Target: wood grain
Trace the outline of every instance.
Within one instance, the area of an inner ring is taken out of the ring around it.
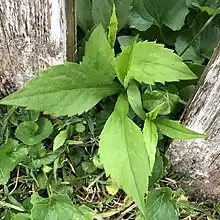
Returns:
[[[65,0],[1,0],[0,3],[0,95],[4,96],[22,87],[25,82],[34,76],[39,69],[43,69],[49,66],[63,62],[66,57],[66,35]]]
[[[183,115],[183,122],[186,126],[195,131],[208,134],[208,138],[204,139],[197,139],[189,141],[173,141],[168,150],[167,155],[173,166],[174,172],[180,172],[181,179],[180,184],[187,190],[189,194],[196,199],[220,199],[220,43],[219,43],[197,86],[196,92],[190,101]]]

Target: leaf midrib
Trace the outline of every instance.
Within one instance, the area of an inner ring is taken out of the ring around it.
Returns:
[[[131,164],[131,157],[127,147],[128,146],[127,143],[128,143],[127,138],[125,134],[126,134],[124,121],[128,120],[128,119],[125,115],[125,119],[123,120],[124,119],[120,116],[122,120],[121,119],[122,125],[123,130],[122,128],[122,130],[126,146],[125,149],[127,153],[128,157],[129,165],[132,175],[132,176],[135,186],[136,189],[140,200],[141,196],[142,198],[141,193],[139,190],[138,185],[134,176],[135,176],[134,173],[135,173]],[[141,202],[142,204],[142,201]]]
[[[28,95],[30,94],[24,95],[20,98],[16,98],[16,99],[17,100],[22,99],[25,97],[31,97],[42,96],[42,95],[44,96],[48,94],[52,94],[61,93],[65,91],[74,91],[72,90],[76,91],[79,90],[78,92],[82,90],[84,90],[84,91],[88,89],[97,89],[98,91],[103,90],[103,91],[106,90],[110,91],[111,90],[115,90],[115,93],[118,89],[119,91],[119,88],[116,88],[112,87],[114,88],[109,87],[105,88],[95,87],[91,87],[89,88],[85,88],[69,89],[65,89],[57,91],[49,92],[44,93],[46,92],[44,92],[36,94]],[[15,98],[10,98],[9,96],[8,100],[6,97],[5,101],[13,100],[16,100],[14,99]],[[3,100],[1,101],[0,102],[0,103],[4,103],[4,100]]]

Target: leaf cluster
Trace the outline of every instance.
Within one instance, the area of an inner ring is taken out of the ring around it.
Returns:
[[[67,153],[71,164],[72,172],[94,173],[98,169],[104,169],[106,176],[111,178],[112,183],[106,188],[113,193],[110,186],[114,186],[114,190],[122,189],[136,204],[140,212],[138,219],[171,219],[177,219],[177,206],[173,200],[173,191],[168,188],[153,189],[154,184],[163,176],[164,166],[164,161],[159,148],[164,136],[174,139],[186,140],[196,138],[205,138],[205,135],[190,130],[174,119],[179,109],[183,108],[190,96],[197,78],[202,72],[204,62],[209,59],[219,37],[219,23],[217,22],[219,9],[218,5],[208,1],[203,5],[201,1],[185,0],[176,1],[170,0],[164,5],[164,1],[141,0],[127,1],[115,1],[115,5],[109,0],[78,0],[77,5],[77,14],[79,27],[90,36],[85,43],[85,51],[81,61],[77,63],[66,62],[39,72],[38,76],[27,83],[24,88],[1,100],[0,104],[24,107],[31,113],[25,118],[17,119],[14,106],[11,113],[7,117],[16,127],[13,139],[6,138],[6,128],[2,142],[0,166],[0,184],[6,185],[9,180],[11,171],[20,163],[29,171],[39,189],[47,190],[47,199],[38,194],[33,194],[29,203],[31,207],[27,214],[19,214],[13,215],[13,219],[49,220],[54,218],[59,219],[93,219],[95,214],[90,208],[73,204],[69,194],[71,188],[57,189],[57,184],[61,181],[58,174],[62,169],[62,178],[73,184],[82,184],[68,177],[63,165]],[[83,134],[89,130],[93,140],[93,147],[97,145],[96,135],[100,137],[99,148],[96,152],[92,152],[93,159],[87,157],[85,152],[80,146],[85,143],[78,139],[71,139],[74,133]],[[44,117],[39,117],[39,112],[60,117],[68,117],[65,121],[57,119],[57,124],[53,124],[50,120]],[[127,24],[130,28],[131,35],[122,35]],[[99,113],[95,112],[96,126],[91,116],[99,107]],[[80,117],[85,117],[88,124],[88,129],[82,121]],[[47,141],[51,141],[51,137],[53,144],[46,147]],[[211,35],[211,44],[207,41]],[[73,167],[78,167],[76,172]],[[22,205],[18,205],[22,210]]]

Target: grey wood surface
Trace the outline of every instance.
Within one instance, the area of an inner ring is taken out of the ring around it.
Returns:
[[[209,138],[203,139],[198,139],[187,141],[173,141],[170,146],[167,155],[171,161],[174,171],[181,174],[178,176],[181,177],[180,184],[190,195],[196,199],[220,199],[220,43],[219,43],[197,86],[196,92],[188,104],[183,115],[182,120],[185,125],[191,129],[198,132],[207,134]]]
[[[66,27],[65,0],[0,0],[0,95],[4,96],[19,88],[21,88],[24,83],[35,75],[38,70],[43,69],[51,65],[62,63],[66,58],[66,42],[67,34]]]

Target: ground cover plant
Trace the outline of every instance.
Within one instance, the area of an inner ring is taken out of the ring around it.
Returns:
[[[85,1],[77,1],[77,15],[79,27],[78,44],[78,63],[66,62],[39,72],[38,76],[26,84],[23,88],[0,101],[1,106],[0,191],[1,219],[23,219],[44,220],[61,219],[140,219],[162,220],[189,219],[219,219],[219,204],[196,204],[189,202],[182,189],[178,189],[177,184],[173,179],[175,174],[166,172],[169,163],[164,155],[170,139],[182,139],[205,138],[206,134],[199,134],[188,129],[179,122],[179,117],[186,103],[194,91],[197,82],[219,39],[220,34],[219,9],[220,1],[169,1],[165,4],[161,1],[140,0],[130,1],[109,1],[89,0]]]

